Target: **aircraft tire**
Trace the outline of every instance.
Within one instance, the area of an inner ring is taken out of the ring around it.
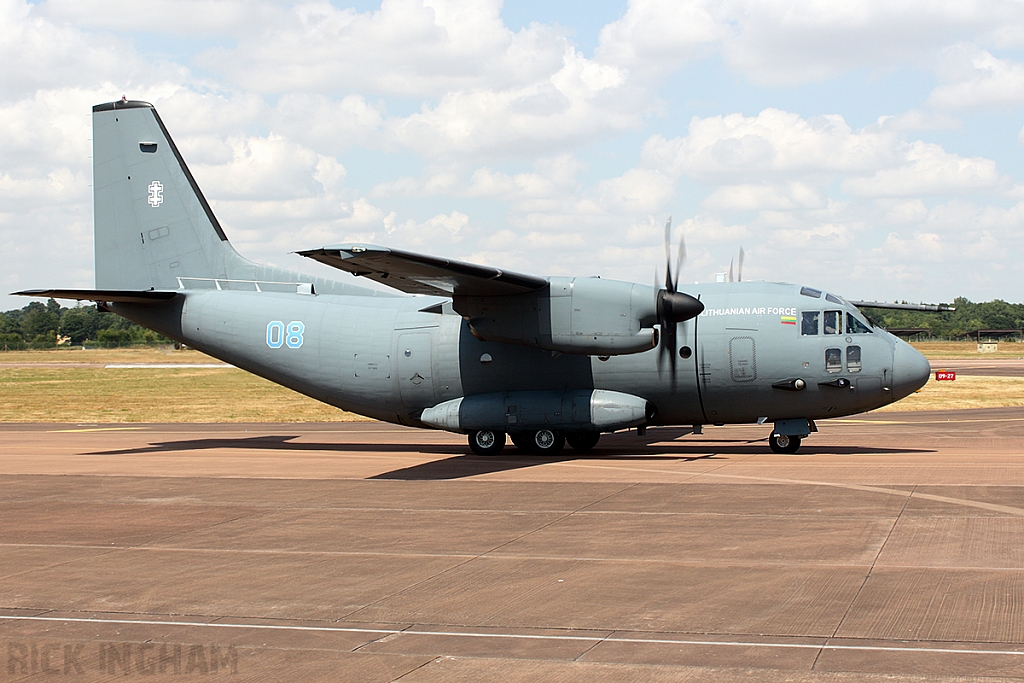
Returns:
[[[505,433],[498,430],[477,430],[469,433],[468,438],[471,450],[476,454],[482,456],[498,455],[503,449],[505,445]]]
[[[601,436],[599,432],[579,432],[566,435],[566,442],[574,451],[582,453],[590,452],[597,444]]]
[[[797,436],[776,435],[772,434],[769,438],[769,444],[772,451],[776,453],[792,454],[796,453],[801,443],[801,437]]]
[[[530,433],[530,439],[532,443],[532,449],[535,454],[547,456],[551,456],[556,455],[563,450],[565,443],[565,436],[561,431],[549,429],[541,429]]]

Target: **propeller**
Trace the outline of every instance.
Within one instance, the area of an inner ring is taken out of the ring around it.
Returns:
[[[667,221],[665,227],[666,276],[664,289],[658,289],[656,284],[656,303],[657,317],[661,332],[659,339],[658,364],[660,373],[664,359],[668,359],[673,392],[675,388],[675,372],[677,349],[677,325],[698,316],[704,309],[704,305],[697,299],[687,294],[678,291],[678,280],[686,255],[685,242],[682,235],[677,252],[675,273],[673,276],[671,253],[671,215]]]
[[[739,251],[738,260],[738,264],[736,281],[742,282],[742,273],[744,257],[744,251],[742,246]],[[730,259],[730,266],[728,276],[728,282],[734,282],[733,271],[734,259]]]

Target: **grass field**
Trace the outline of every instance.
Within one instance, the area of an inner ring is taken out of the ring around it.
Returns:
[[[922,342],[912,342],[913,346],[929,359],[965,359],[988,358],[1024,358],[1024,343],[1008,341],[998,343],[998,352],[990,353],[978,353],[976,342],[938,342],[924,341]]]
[[[154,348],[75,351],[28,351],[0,353],[0,422],[299,422],[364,420],[360,416],[343,412],[235,368],[128,369],[106,369],[105,364],[142,363],[209,363],[217,361],[194,350],[180,351]],[[929,382],[922,391],[882,410],[928,410],[1015,406],[1024,406],[1024,377],[980,377],[960,375],[955,382]],[[924,343],[918,346],[931,358],[979,357],[976,351],[967,356],[962,343]]]
[[[196,351],[172,351],[145,348],[78,351],[31,351],[0,353],[0,422],[308,422],[365,420],[359,416],[342,411],[235,368],[105,369],[102,364],[149,363],[210,363],[218,361]],[[96,367],[75,367],[84,363],[100,365]],[[20,367],[3,364],[27,364]],[[55,362],[68,367],[54,367]]]

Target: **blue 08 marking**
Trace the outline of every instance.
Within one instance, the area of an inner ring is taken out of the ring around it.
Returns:
[[[293,321],[288,324],[287,330],[288,334],[286,338],[286,343],[289,348],[296,349],[302,346],[303,340],[304,324],[300,321]]]
[[[267,345],[271,348],[279,348],[286,344],[289,348],[296,349],[300,348],[303,344],[304,324],[300,321],[291,321],[286,327],[282,321],[270,321],[267,326],[267,335],[266,339]]]

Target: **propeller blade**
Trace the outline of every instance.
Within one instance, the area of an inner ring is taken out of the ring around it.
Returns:
[[[671,226],[672,218],[670,215],[665,225],[665,236],[664,241],[666,260],[666,289],[670,291],[675,291],[674,286],[674,281],[672,276],[671,263]]]
[[[680,237],[680,241],[677,253],[675,277],[673,283],[672,291],[674,292],[678,291],[678,284],[684,262],[685,262],[686,256],[685,238],[682,234]]]
[[[728,274],[728,282],[731,282],[730,283],[734,281],[733,269],[734,259],[730,259],[730,266]]]
[[[738,260],[738,264],[737,281],[742,281],[742,273],[744,257],[744,251],[742,247],[740,247]]]

